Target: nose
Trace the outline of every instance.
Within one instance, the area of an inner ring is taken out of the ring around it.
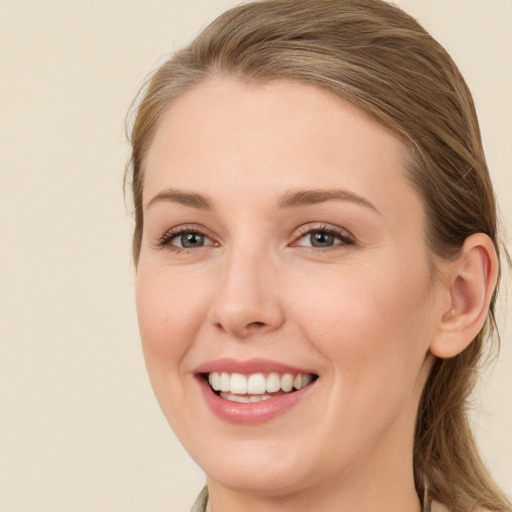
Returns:
[[[283,303],[278,296],[283,292],[278,283],[278,272],[275,264],[270,256],[262,251],[252,250],[239,251],[233,250],[231,254],[227,255],[216,281],[217,285],[209,314],[209,320],[217,329],[227,333],[238,339],[246,339],[256,335],[262,335],[279,329],[284,321]]]

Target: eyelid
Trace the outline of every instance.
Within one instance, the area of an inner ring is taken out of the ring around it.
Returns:
[[[300,247],[318,252],[322,252],[339,249],[350,245],[354,245],[356,240],[354,236],[344,228],[323,223],[310,223],[299,227],[297,230],[299,234],[294,239],[291,246]],[[322,248],[304,245],[298,245],[300,240],[309,234],[314,232],[325,232],[335,236],[341,240],[341,242],[329,247]]]
[[[156,239],[154,244],[157,249],[167,248],[178,252],[187,251],[196,251],[201,248],[215,246],[219,245],[210,231],[199,225],[195,224],[183,224],[171,228],[164,233],[163,235]],[[197,233],[209,239],[213,243],[196,248],[190,248],[182,247],[171,244],[171,241],[175,238],[186,233]]]

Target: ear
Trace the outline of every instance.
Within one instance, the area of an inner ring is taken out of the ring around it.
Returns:
[[[432,340],[430,346],[431,353],[440,358],[450,358],[460,353],[471,343],[483,326],[486,319],[492,295],[495,288],[498,276],[498,260],[495,247],[491,239],[483,233],[478,233],[472,235],[465,240],[460,256],[454,261],[447,263],[446,268],[442,270],[443,276],[443,287],[448,287],[450,307],[441,312],[441,316],[436,334]]]

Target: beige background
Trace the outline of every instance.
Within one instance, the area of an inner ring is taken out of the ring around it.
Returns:
[[[0,331],[0,512],[86,511],[141,512],[188,510],[204,478],[180,447],[158,409],[147,380],[140,349],[133,300],[133,280],[129,244],[131,221],[126,213],[120,186],[127,150],[121,122],[144,76],[171,50],[184,44],[213,16],[236,2],[216,0],[0,0]],[[474,92],[489,162],[509,231],[512,218],[512,2],[508,0],[403,0],[398,3],[415,16],[453,53]],[[508,304],[501,315],[509,317],[500,362],[479,389],[474,406],[480,443],[498,481],[512,495],[512,308]]]

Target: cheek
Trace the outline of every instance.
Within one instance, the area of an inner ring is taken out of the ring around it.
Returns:
[[[177,367],[190,347],[205,315],[204,307],[205,301],[199,286],[190,279],[168,269],[157,271],[146,270],[142,264],[138,270],[136,286],[136,301],[140,332],[145,356],[149,371],[162,367]]]
[[[201,292],[206,290],[189,277],[185,278],[182,273],[176,272],[171,268],[152,269],[142,263],[138,269],[136,285],[136,299],[138,319],[144,357],[149,378],[156,397],[164,414],[172,427],[181,439],[186,439],[186,424],[179,418],[194,418],[194,409],[190,410],[191,402],[186,397],[190,381],[189,368],[186,361],[205,315],[205,299]]]
[[[388,268],[386,275],[368,268],[350,268],[345,271],[303,284],[304,292],[296,302],[297,317],[306,335],[323,355],[330,360],[333,368],[343,380],[350,380],[364,386],[371,385],[378,388],[387,382],[392,383],[403,377],[413,381],[425,357],[431,333],[426,319],[430,317],[429,304],[430,281],[424,269],[421,274],[416,267],[409,270],[394,268],[383,260],[381,268]],[[410,282],[408,274],[415,275],[415,283]]]
[[[297,288],[288,297],[294,297],[290,311],[294,309],[294,323],[300,326],[301,334],[327,363],[324,374],[325,386],[328,390],[328,405],[322,404],[324,421],[318,424],[318,438],[351,440],[338,446],[329,445],[330,457],[340,460],[360,460],[363,452],[369,454],[387,433],[399,430],[398,439],[408,436],[416,415],[418,396],[416,383],[421,381],[421,370],[428,347],[428,335],[424,320],[428,315],[428,305],[425,300],[429,290],[429,279],[414,282],[416,286],[404,286],[408,273],[388,265],[386,275],[367,267],[352,265],[344,269],[339,268],[325,273],[317,272],[314,280],[295,277]],[[381,260],[383,269],[386,262]]]

